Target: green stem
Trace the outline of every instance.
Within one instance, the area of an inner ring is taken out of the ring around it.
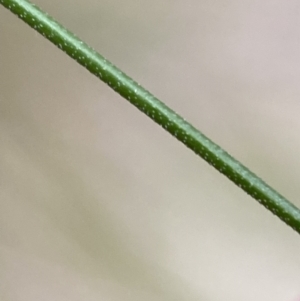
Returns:
[[[100,79],[107,84],[114,90],[147,115],[166,130],[222,173],[255,199],[276,215],[300,234],[300,210],[231,156],[191,125],[125,74],[73,34],[67,30],[44,12],[34,5],[25,0],[0,0],[0,4],[4,6],[41,34]]]

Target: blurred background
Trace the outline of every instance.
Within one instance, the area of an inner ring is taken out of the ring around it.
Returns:
[[[0,17],[0,299],[4,301],[126,300],[277,301],[294,301],[300,296],[300,236],[274,216],[113,91],[1,6]],[[300,207],[300,159],[300,85],[300,2],[294,0],[214,1],[72,0],[35,0],[37,4],[184,117],[294,203]]]

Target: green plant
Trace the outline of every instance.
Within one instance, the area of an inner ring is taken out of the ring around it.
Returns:
[[[0,0],[0,3],[45,37],[108,85],[114,90],[143,112],[189,148],[226,176],[247,193],[263,205],[296,231],[300,234],[300,210],[290,202],[239,162],[186,121],[112,64],[69,31],[59,24],[52,18],[37,7],[26,0]]]

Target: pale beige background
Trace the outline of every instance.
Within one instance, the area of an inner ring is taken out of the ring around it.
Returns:
[[[279,301],[294,301],[300,294],[300,237],[221,175],[94,77],[5,9],[0,6],[0,297],[1,301],[72,300],[95,300],[124,301],[128,300]],[[294,0],[199,1],[85,0],[35,0],[39,5],[173,108],[299,206],[300,146],[300,3]]]

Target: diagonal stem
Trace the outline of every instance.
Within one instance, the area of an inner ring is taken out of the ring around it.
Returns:
[[[108,61],[93,49],[33,4],[25,0],[0,0],[1,4],[12,12],[79,63],[100,79],[107,84],[114,90],[143,112],[189,148],[226,176],[247,193],[263,205],[296,231],[300,234],[300,210],[271,187],[204,135],[163,103]]]

